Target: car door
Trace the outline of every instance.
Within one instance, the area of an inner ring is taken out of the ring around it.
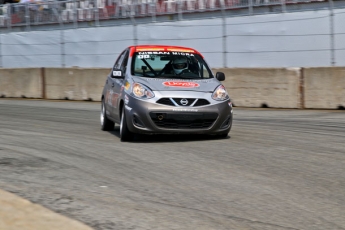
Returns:
[[[120,100],[119,100],[123,89],[124,79],[126,72],[129,53],[127,48],[120,56],[113,67],[113,71],[116,71],[121,70],[124,76],[114,77],[111,72],[110,77],[110,81],[111,107],[111,116],[117,121],[119,121],[120,115],[119,108]]]
[[[106,84],[105,101],[105,105],[107,113],[108,116],[114,119],[115,118],[113,113],[114,107],[114,100],[115,80],[116,80],[113,76],[113,70],[117,68],[116,67],[120,66],[120,62],[121,64],[125,54],[125,49],[118,57],[115,62],[115,63],[112,68],[112,69],[107,77]]]

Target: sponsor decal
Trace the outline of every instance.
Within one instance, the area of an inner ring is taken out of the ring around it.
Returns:
[[[129,100],[128,96],[126,94],[125,96],[125,104],[128,104]]]
[[[169,48],[166,50],[174,52],[185,52],[194,53],[194,50],[189,49],[185,49],[173,48]]]
[[[170,55],[170,52],[161,52],[153,51],[150,51],[146,52],[138,52],[139,56],[142,55],[156,54],[161,55]]]
[[[198,109],[174,109],[171,111],[185,112],[198,112]]]
[[[171,81],[175,81],[177,80],[172,78],[170,79],[151,78],[143,78],[144,80],[149,81],[168,81],[166,80]],[[182,81],[185,82],[193,82],[197,81],[197,83],[206,83],[215,82],[212,80],[197,80],[199,79],[195,80],[197,79],[190,80],[186,79]]]
[[[132,108],[126,105],[125,104],[125,109],[129,111],[133,110],[132,109]]]
[[[181,81],[167,81],[162,83],[164,86],[171,87],[189,88],[193,88],[201,86],[199,84],[195,82]]]
[[[125,86],[124,86],[127,91],[130,87],[130,83],[127,81],[126,80]]]
[[[154,51],[148,51],[146,52],[138,52],[138,54],[137,58],[140,59],[147,59],[152,58],[157,56],[155,55],[168,55],[172,54],[172,55],[189,56],[194,56],[194,54],[193,53],[183,52],[170,52]]]
[[[194,54],[190,53],[186,53],[176,52],[172,52],[173,55],[177,55],[186,56],[194,56]]]

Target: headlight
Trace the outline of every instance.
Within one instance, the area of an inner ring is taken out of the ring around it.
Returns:
[[[219,85],[221,86],[218,86],[214,92],[213,91],[212,98],[215,100],[220,101],[227,100],[229,97],[227,92],[224,86],[223,85]]]
[[[133,85],[132,92],[134,96],[143,99],[149,99],[154,97],[154,93],[147,87],[139,83],[134,83]]]

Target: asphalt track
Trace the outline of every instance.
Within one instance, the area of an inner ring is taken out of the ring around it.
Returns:
[[[120,143],[117,126],[113,132],[100,131],[99,118],[100,102],[78,102],[0,99],[0,188],[14,193],[64,215],[83,222],[95,229],[169,229],[214,230],[231,229],[294,230],[298,229],[313,230],[345,230],[345,112],[340,110],[303,110],[253,109],[235,108],[233,128],[228,139],[220,139],[198,136],[150,136],[137,138],[133,143]]]

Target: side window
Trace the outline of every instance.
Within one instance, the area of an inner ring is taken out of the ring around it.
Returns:
[[[209,72],[208,72],[207,68],[203,65],[201,63],[202,74],[203,78],[210,78]]]
[[[129,53],[130,52],[125,52],[123,60],[121,64],[120,68],[125,74],[126,70],[128,61]]]
[[[113,69],[120,69],[120,67],[124,58],[126,54],[126,51],[128,50],[124,50],[120,55],[116,61],[114,65]]]

